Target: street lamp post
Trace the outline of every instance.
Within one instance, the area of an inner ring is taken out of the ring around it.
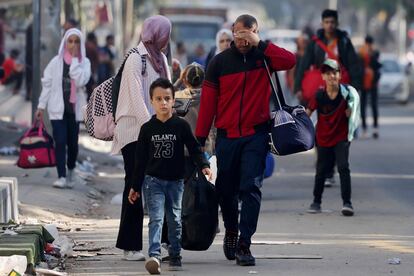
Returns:
[[[33,84],[32,91],[32,120],[34,120],[34,114],[37,108],[39,97],[41,93],[41,76],[44,69],[49,62],[57,53],[61,38],[60,14],[61,8],[60,1],[52,0],[33,0],[32,4],[33,14],[33,55],[32,80]]]
[[[32,92],[31,90],[32,96],[32,121],[34,121],[34,114],[37,108],[38,103],[38,99],[40,95],[40,36],[41,14],[40,16],[41,5],[40,0],[33,0],[32,5],[33,13],[32,42],[33,40],[32,51]]]

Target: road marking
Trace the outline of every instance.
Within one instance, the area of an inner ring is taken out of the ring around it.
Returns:
[[[288,237],[299,236],[307,238],[326,238],[328,237],[332,239],[340,238],[353,239],[371,239],[375,240],[384,239],[389,239],[389,240],[393,239],[398,240],[396,239],[402,240],[406,239],[407,240],[414,240],[414,235],[401,235],[379,234],[336,234],[326,233],[316,234],[294,233],[286,233],[264,232],[258,232],[253,235],[258,236],[271,236]],[[255,242],[260,242],[260,240],[255,240]],[[261,241],[265,242],[268,240],[263,240]],[[293,242],[291,241],[284,241],[287,242]],[[222,235],[221,233],[217,236]]]
[[[414,252],[414,247],[410,247],[405,244],[407,243],[404,243],[404,245],[399,244],[398,245],[396,241],[382,240],[376,240],[372,241],[369,241],[365,242],[368,246],[394,252],[403,253],[413,254]]]
[[[360,178],[368,178],[373,179],[371,178],[380,179],[398,179],[413,180],[414,178],[414,174],[388,174],[368,173],[351,173],[351,177]],[[276,172],[275,174],[276,176],[287,177],[296,176],[309,177],[313,177],[315,176],[315,172],[298,172],[294,173],[286,172]]]
[[[10,160],[4,159],[0,159],[0,165],[14,165],[16,162],[16,160]]]
[[[323,259],[323,257],[319,255],[256,255],[255,258],[258,259],[305,259],[312,260],[319,259]]]
[[[383,117],[382,115],[379,119],[379,124],[382,125],[414,125],[414,118],[412,117]],[[372,117],[368,117],[367,120],[367,124],[372,124]]]
[[[121,179],[125,177],[125,174],[123,173],[112,173],[102,172],[98,172],[98,176],[100,177],[113,179],[117,178],[121,178]]]

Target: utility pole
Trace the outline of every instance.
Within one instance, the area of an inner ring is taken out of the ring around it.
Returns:
[[[34,114],[37,108],[38,103],[38,99],[40,95],[40,26],[41,20],[40,15],[41,5],[40,0],[33,0],[32,4],[33,14],[32,37],[33,46],[32,55],[32,87],[31,94],[32,100],[32,123],[34,120]]]
[[[123,56],[125,51],[124,42],[124,1],[114,1],[114,28],[114,32],[116,35],[114,36],[115,40],[115,47],[120,55],[121,56]]]
[[[398,27],[398,52],[399,58],[403,58],[406,53],[406,44],[407,28],[406,13],[402,5],[401,0],[397,2],[397,7]]]
[[[125,18],[124,23],[124,45],[130,45],[131,39],[133,35],[134,26],[133,24],[134,20],[133,15],[134,17],[134,1],[132,0],[127,0],[126,3],[125,9],[125,13],[126,13],[124,17]]]
[[[32,4],[33,12],[33,69],[32,108],[32,121],[34,118],[34,114],[37,108],[39,98],[41,91],[41,77],[45,67],[56,54],[57,54],[59,45],[62,37],[61,31],[60,16],[61,6],[60,1],[52,0],[33,0]]]

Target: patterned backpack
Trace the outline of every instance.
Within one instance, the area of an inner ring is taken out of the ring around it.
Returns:
[[[100,140],[109,141],[113,140],[115,125],[115,116],[122,74],[125,63],[130,54],[135,53],[139,54],[138,49],[133,47],[125,56],[121,66],[116,75],[106,80],[94,89],[87,104],[83,110],[86,129],[90,136]],[[142,67],[141,75],[144,75],[146,71],[146,57],[141,55]]]

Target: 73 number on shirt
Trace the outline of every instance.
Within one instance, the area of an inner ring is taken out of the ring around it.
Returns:
[[[174,143],[171,141],[154,141],[155,152],[154,155],[155,158],[170,158],[173,156],[174,152]]]

